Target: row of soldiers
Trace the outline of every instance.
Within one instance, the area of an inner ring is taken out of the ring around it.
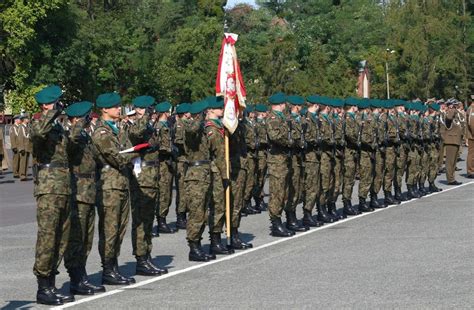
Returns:
[[[121,275],[118,266],[118,257],[131,210],[133,253],[137,259],[136,274],[154,277],[168,272],[151,260],[154,217],[158,220],[158,232],[171,233],[176,231],[165,222],[171,205],[172,189],[176,185],[177,229],[186,229],[190,261],[210,261],[220,254],[230,254],[237,250],[251,248],[252,244],[243,241],[239,236],[240,218],[246,214],[258,213],[265,209],[263,186],[268,175],[270,195],[268,205],[272,236],[284,237],[338,220],[440,190],[434,185],[441,139],[440,129],[443,125],[437,104],[424,105],[420,102],[384,101],[349,98],[344,100],[319,96],[299,97],[276,93],[269,98],[270,110],[262,103],[241,115],[238,127],[230,137],[230,167],[226,166],[222,119],[224,98],[211,96],[199,102],[178,105],[173,116],[169,102],[156,103],[153,97],[141,96],[132,100],[136,116],[121,122],[121,97],[116,92],[99,95],[95,104],[101,115],[94,125],[90,117],[93,104],[89,102],[77,102],[64,109],[59,101],[63,92],[56,86],[49,86],[34,96],[42,111],[32,121],[30,137],[33,147],[33,171],[37,204],[38,233],[34,271],[38,281],[37,303],[58,305],[75,299],[72,295],[59,293],[55,286],[55,275],[63,257],[71,280],[70,293],[88,295],[104,291],[104,286],[91,284],[85,268],[92,245],[96,209],[99,223],[99,251],[103,268],[102,284],[123,285],[134,283],[134,278]],[[228,245],[222,243],[221,237],[225,223],[225,190],[231,187],[230,241]],[[359,201],[358,208],[352,205],[352,194],[357,170],[360,178],[358,190]],[[203,251],[201,241],[207,224],[211,240],[209,254]],[[302,202],[304,216],[301,222],[296,218],[296,208]],[[69,121],[62,124],[57,120],[64,111]],[[343,210],[337,210],[336,203],[340,195],[343,201]],[[403,176],[409,192],[403,195],[401,191]],[[383,187],[384,202],[380,203],[377,196]],[[452,114],[446,114],[446,123],[453,120]],[[284,210],[287,224],[281,223]],[[312,215],[316,206],[317,216]]]

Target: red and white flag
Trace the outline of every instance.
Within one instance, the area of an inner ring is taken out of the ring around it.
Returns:
[[[238,35],[233,33],[225,33],[222,43],[219,61],[216,83],[216,96],[224,96],[224,114],[222,122],[231,134],[235,131],[238,125],[238,120],[239,110],[245,109],[246,92],[239,64],[235,47],[235,43],[238,39]]]
[[[365,98],[369,98],[370,96],[370,78],[369,71],[367,66],[367,62],[365,60],[360,62],[361,65],[359,69],[358,86],[357,93],[359,97]]]
[[[141,143],[143,144],[139,144],[127,149],[120,151],[119,150],[119,154],[129,153],[133,152],[137,152],[144,149],[149,148],[151,145],[148,143]]]

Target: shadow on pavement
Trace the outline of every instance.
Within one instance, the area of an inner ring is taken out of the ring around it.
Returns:
[[[8,303],[0,309],[2,310],[11,309],[30,309],[34,307],[34,305],[36,305],[34,300],[11,300],[6,302],[8,302]]]

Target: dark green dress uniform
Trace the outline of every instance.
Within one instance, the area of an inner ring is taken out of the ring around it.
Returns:
[[[268,209],[270,218],[272,225],[271,231],[272,235],[285,237],[295,234],[288,230],[282,225],[281,218],[282,212],[284,208],[284,204],[288,196],[287,191],[289,179],[288,178],[289,161],[288,156],[289,149],[293,147],[294,142],[292,139],[290,131],[285,115],[280,111],[272,110],[269,115],[266,125],[266,129],[268,137],[269,148],[267,160],[269,184],[269,198]],[[286,96],[282,93],[278,93],[273,95],[269,98],[269,102],[273,105],[283,105],[286,101]]]
[[[173,143],[170,123],[166,120],[160,120],[155,123],[155,125],[158,137],[157,141],[159,148],[159,159],[160,163],[159,168],[160,172],[159,183],[159,202],[156,214],[158,225],[158,229],[160,233],[173,233],[177,231],[167,224],[166,220],[172,200],[173,170]],[[169,112],[171,108],[171,104],[168,102],[163,102],[157,105],[156,110],[159,113]]]
[[[78,102],[69,106],[66,110],[66,114],[70,117],[74,117],[81,118],[69,129],[70,143],[68,147],[70,156],[70,164],[72,175],[72,186],[73,190],[71,220],[71,229],[69,239],[69,243],[65,253],[65,265],[71,277],[70,290],[72,294],[90,295],[96,292],[102,292],[106,289],[102,286],[96,286],[89,283],[86,271],[86,265],[87,259],[92,247],[94,234],[95,215],[96,189],[97,151],[92,143],[90,134],[89,121],[83,118],[92,109],[92,103],[88,102]]]
[[[159,268],[153,263],[151,258],[152,244],[152,233],[154,213],[158,202],[159,180],[159,168],[157,136],[149,115],[145,114],[139,118],[129,127],[128,136],[132,145],[137,145],[149,142],[152,147],[139,151],[140,160],[137,164],[139,167],[139,171],[132,173],[130,179],[131,206],[132,214],[132,242],[133,254],[136,258],[137,262],[136,267],[136,274],[147,276],[159,275],[167,272],[166,269]],[[150,96],[140,96],[133,99],[132,104],[137,108],[147,109],[155,103],[155,99]]]
[[[139,155],[135,153],[130,153],[120,154],[119,152],[132,146],[127,133],[119,129],[114,121],[106,120],[101,120],[92,136],[92,140],[99,153],[100,173],[99,187],[97,193],[98,197],[99,233],[99,251],[103,267],[103,271],[102,280],[104,284],[109,284],[113,285],[122,284],[130,284],[135,282],[134,278],[129,278],[120,274],[118,270],[118,258],[121,246],[129,220],[130,208],[129,180],[131,175],[131,161]],[[120,96],[114,92],[100,95],[97,99],[96,104],[98,108],[108,108],[116,106],[120,104],[121,100]]]
[[[33,146],[33,156],[35,164],[34,171],[35,184],[34,189],[34,194],[37,204],[37,219],[38,229],[35,260],[33,271],[38,279],[37,303],[58,304],[73,300],[73,296],[59,295],[55,287],[55,277],[68,243],[70,228],[70,213],[71,189],[68,148],[69,140],[64,129],[56,120],[61,110],[48,110],[32,122],[31,139]],[[56,102],[60,97],[63,91],[57,86],[48,86],[34,96],[38,104],[50,104]]]
[[[176,118],[174,133],[175,131],[175,139],[174,144],[176,147],[177,152],[176,161],[175,182],[176,190],[176,196],[175,200],[177,217],[176,226],[179,229],[186,229],[186,214],[187,210],[186,203],[186,199],[187,195],[185,195],[184,190],[184,177],[186,158],[185,150],[184,146],[185,142],[185,134],[183,124],[182,125],[183,120],[179,117]],[[183,103],[178,105],[175,112],[179,115],[189,112],[189,103]]]

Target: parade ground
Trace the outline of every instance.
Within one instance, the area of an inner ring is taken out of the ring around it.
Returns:
[[[436,184],[444,191],[373,212],[353,217],[284,239],[270,236],[268,213],[243,217],[242,224],[243,239],[253,243],[254,248],[228,256],[219,256],[217,260],[206,263],[189,262],[185,231],[153,238],[153,257],[156,264],[169,268],[168,275],[157,277],[136,276],[137,283],[126,287],[107,286],[107,292],[89,297],[77,296],[75,302],[63,305],[59,308],[109,309],[351,309],[474,309],[474,180],[465,178],[466,163],[458,162],[457,180],[464,183],[459,186],[446,186],[445,175],[439,175]],[[9,173],[0,176],[0,309],[48,308],[35,304],[36,280],[32,272],[37,228],[32,181],[20,182]],[[123,242],[119,264],[125,275],[134,275],[135,261],[133,256],[129,229]],[[93,283],[99,283],[101,276],[101,269],[97,246],[97,229],[93,249],[89,257],[87,269]],[[63,291],[68,291],[69,278],[62,264],[56,285]],[[173,210],[168,220],[174,224],[175,216]],[[352,201],[356,201],[357,183]],[[301,205],[297,213],[301,219]],[[209,240],[202,240],[206,246]],[[467,152],[464,148],[463,159]]]

